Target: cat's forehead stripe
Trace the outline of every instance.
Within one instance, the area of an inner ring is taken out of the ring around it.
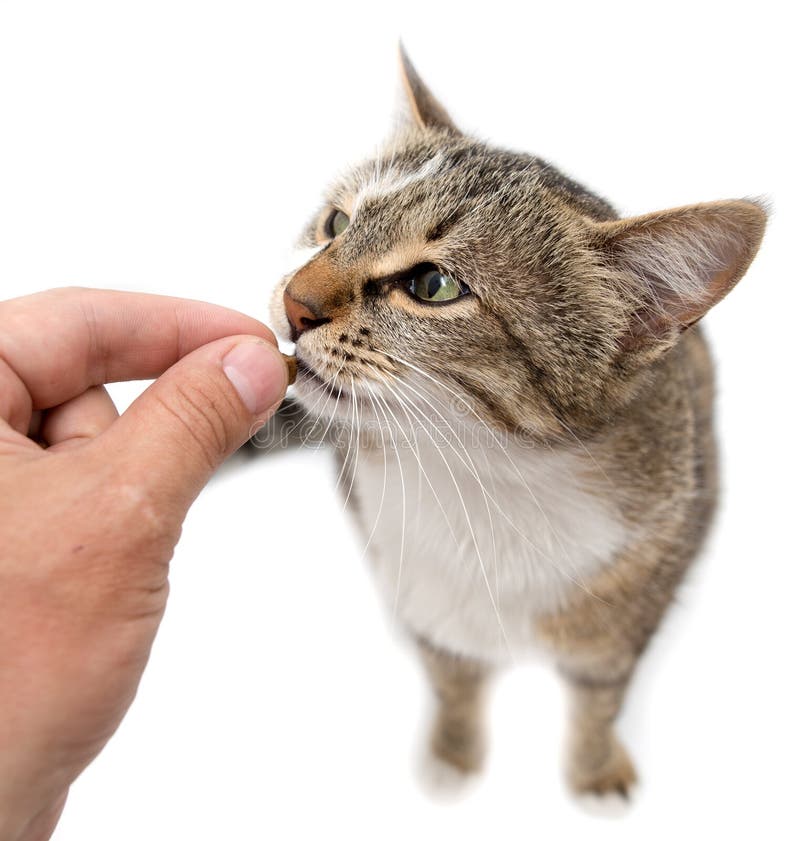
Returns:
[[[444,155],[439,151],[421,165],[414,170],[409,171],[401,169],[391,163],[387,164],[383,161],[378,161],[365,184],[359,188],[353,203],[353,216],[362,203],[367,200],[381,198],[398,193],[415,183],[430,177],[438,171],[444,162]]]

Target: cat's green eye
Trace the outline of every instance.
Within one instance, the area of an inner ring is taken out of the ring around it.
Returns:
[[[349,224],[350,220],[346,214],[340,210],[333,210],[326,223],[326,233],[328,237],[332,239],[337,237],[345,231]]]
[[[409,291],[417,298],[426,302],[445,302],[452,301],[470,291],[455,279],[441,272],[435,268],[428,268],[411,278],[409,284]]]

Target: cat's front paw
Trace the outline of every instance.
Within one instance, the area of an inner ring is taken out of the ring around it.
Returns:
[[[431,796],[440,800],[454,800],[461,799],[474,785],[477,779],[477,769],[468,769],[456,765],[428,751],[422,757],[417,770],[420,783],[423,789]]]
[[[577,796],[586,796],[594,800],[616,800],[623,803],[629,801],[637,781],[637,774],[625,748],[615,738],[601,755],[596,751],[577,751],[572,754],[568,772],[569,785]]]

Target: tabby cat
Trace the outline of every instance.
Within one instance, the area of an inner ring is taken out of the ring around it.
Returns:
[[[715,504],[718,472],[712,424],[713,372],[706,343],[696,323],[745,273],[761,242],[767,216],[758,203],[744,199],[693,205],[632,218],[619,218],[613,207],[536,157],[498,149],[461,133],[400,51],[408,114],[383,151],[334,185],[303,239],[314,255],[276,288],[271,314],[278,333],[296,343],[298,377],[294,392],[306,411],[322,419],[341,452],[339,482],[355,509],[374,568],[394,616],[416,641],[438,703],[429,746],[432,761],[456,776],[476,772],[484,759],[483,702],[490,674],[534,649],[550,654],[572,695],[567,778],[577,793],[627,794],[637,775],[613,728],[638,659],[704,539]]]

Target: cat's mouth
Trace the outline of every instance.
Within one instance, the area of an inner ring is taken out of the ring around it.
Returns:
[[[306,362],[300,356],[296,356],[297,372],[297,381],[300,383],[306,383],[311,386],[322,391],[335,398],[346,398],[350,396],[344,389],[330,379],[325,379],[320,375]]]
[[[298,390],[297,395],[301,402],[311,404],[310,414],[338,416],[342,420],[352,420],[354,410],[361,420],[372,417],[380,423],[396,412],[404,411],[403,402],[379,377],[368,376],[362,371],[344,370],[344,363],[330,374],[326,373],[327,364],[323,363],[321,372],[315,363],[296,354],[297,377],[295,385]],[[370,364],[377,374],[393,376],[385,367],[381,369],[375,364]]]

